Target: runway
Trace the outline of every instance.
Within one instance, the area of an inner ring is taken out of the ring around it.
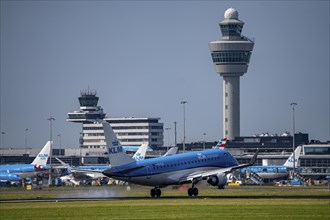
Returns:
[[[282,196],[284,195],[278,196],[273,195],[269,196],[261,195],[263,196],[240,196],[234,195],[236,196],[199,196],[195,197],[183,196],[165,196],[157,198],[145,197],[102,197],[80,198],[60,198],[38,199],[26,199],[4,200],[0,200],[0,203],[14,203],[49,202],[68,202],[89,201],[101,201],[124,200],[163,200],[192,199],[326,199],[330,200],[330,195],[304,195]]]

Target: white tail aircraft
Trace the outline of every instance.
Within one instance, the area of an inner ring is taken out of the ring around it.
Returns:
[[[298,164],[301,151],[302,147],[298,146],[295,150],[295,159],[293,159],[293,152],[283,165],[279,165],[261,166],[253,166],[247,167],[241,170],[241,172],[244,172],[249,171],[255,173],[263,179],[277,179],[285,177],[289,175],[289,170],[294,167],[293,166],[293,162],[295,162],[295,167],[298,167],[299,164]]]
[[[39,173],[43,172],[49,169],[49,166],[47,166],[47,161],[50,154],[50,149],[51,143],[49,140],[36,157],[31,164],[20,164],[4,165],[0,165],[0,181],[21,181],[23,177],[24,178],[32,177]]]
[[[195,187],[200,181],[205,180],[211,185],[216,186],[220,189],[223,189],[227,182],[226,174],[238,169],[253,165],[256,160],[258,152],[256,153],[248,164],[239,165],[234,157],[228,152],[222,149],[212,149],[203,151],[178,154],[166,157],[161,157],[138,161],[136,161],[127,155],[124,150],[108,122],[103,122],[104,133],[110,160],[112,167],[104,171],[103,174],[107,176],[115,179],[137,184],[155,187],[151,189],[150,194],[153,197],[162,195],[160,188],[170,185],[179,185],[188,183],[192,183],[192,187],[188,189],[188,196],[198,196],[198,188]]]

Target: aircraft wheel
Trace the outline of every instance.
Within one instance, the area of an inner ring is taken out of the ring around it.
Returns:
[[[150,191],[150,195],[151,197],[155,197],[156,195],[156,189],[151,189]]]
[[[194,189],[193,188],[189,188],[188,190],[188,194],[190,197],[193,196],[194,193]]]
[[[192,188],[193,195],[196,196],[197,196],[199,192],[198,188]]]
[[[223,190],[224,190],[225,187],[223,186],[218,186],[218,189]]]
[[[155,188],[155,195],[156,197],[160,197],[161,195],[161,190],[157,188],[156,190]]]

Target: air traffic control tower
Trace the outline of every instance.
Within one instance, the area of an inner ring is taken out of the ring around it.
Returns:
[[[98,104],[99,97],[96,96],[96,91],[90,91],[89,89],[86,91],[81,91],[81,96],[77,99],[79,99],[80,106],[80,110],[69,113],[68,112],[68,116],[67,121],[70,122],[82,123],[84,124],[89,123],[93,123],[93,120],[101,119],[100,120],[104,119],[106,114],[104,113],[102,108],[96,104]]]
[[[247,71],[250,58],[254,46],[254,42],[241,34],[244,23],[238,19],[238,11],[233,8],[228,8],[224,14],[224,20],[219,23],[222,34],[222,38],[219,40],[210,42],[209,46],[216,72],[220,74],[223,78],[223,136],[228,138],[230,140],[240,136],[240,77],[244,75]]]

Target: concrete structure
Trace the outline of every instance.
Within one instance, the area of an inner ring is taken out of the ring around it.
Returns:
[[[88,120],[103,119],[105,119],[104,118],[106,114],[102,111],[104,110],[99,106],[97,106],[98,104],[99,97],[96,96],[96,91],[91,91],[89,90],[85,91],[81,91],[81,96],[77,99],[79,99],[80,109],[79,111],[75,111],[68,114],[67,122],[88,123],[92,123]]]
[[[89,153],[97,152],[97,149],[103,149],[105,152],[106,146],[102,125],[93,122],[96,120],[104,120],[110,123],[119,140],[123,146],[139,146],[144,143],[148,142],[150,147],[159,147],[163,146],[163,123],[159,122],[160,118],[135,118],[131,117],[119,118],[105,118],[106,115],[98,104],[99,97],[96,96],[96,91],[86,90],[88,91],[81,91],[81,95],[79,98],[80,110],[68,113],[67,121],[69,122],[82,123],[82,130],[80,140],[80,148],[85,149],[89,149]]]
[[[219,40],[210,42],[209,46],[211,53],[212,59],[215,65],[215,69],[223,78],[223,136],[228,138],[230,140],[240,136],[240,76],[247,72],[248,66],[253,48],[254,42],[241,34],[244,23],[238,19],[238,14],[237,10],[233,8],[226,9],[224,16],[224,20],[219,23],[222,34],[222,38]]]

